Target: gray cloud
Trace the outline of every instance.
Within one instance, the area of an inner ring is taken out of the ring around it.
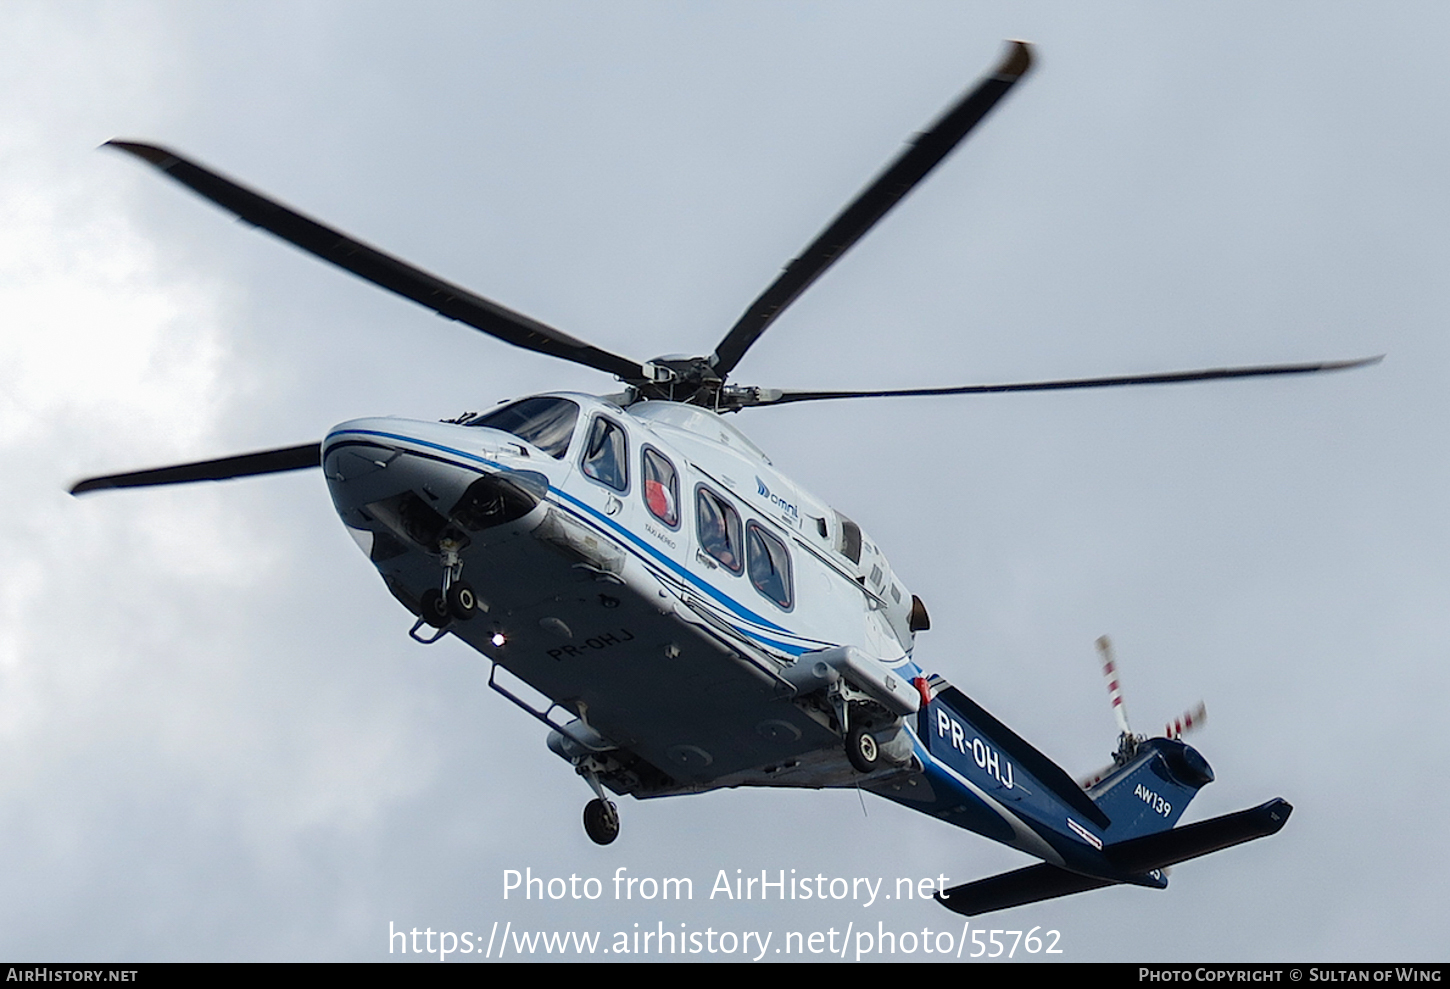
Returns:
[[[455,641],[424,649],[405,639],[408,620],[343,533],[316,476],[70,500],[63,489],[80,474],[306,441],[356,414],[443,416],[545,388],[609,389],[603,377],[505,347],[383,295],[259,235],[96,144],[117,135],[169,143],[358,235],[604,347],[637,356],[709,347],[785,261],[1014,36],[1039,43],[1040,67],[954,158],[783,318],[740,367],[740,380],[785,387],[900,387],[1389,353],[1381,367],[1322,380],[780,409],[739,418],[784,471],[862,522],[936,620],[916,654],[1076,773],[1104,762],[1113,732],[1091,642],[1112,631],[1140,731],[1206,698],[1211,722],[1196,740],[1219,774],[1189,813],[1203,818],[1283,795],[1298,809],[1281,836],[1178,868],[1166,893],[1119,888],[1000,915],[996,927],[1059,929],[1067,959],[1442,959],[1448,870],[1435,842],[1448,799],[1435,782],[1447,738],[1446,332],[1445,13],[1440,6],[1174,5],[716,5],[124,5],[104,9],[21,3],[0,50],[0,280],[8,358],[0,369],[4,576],[0,596],[0,870],[8,877],[0,944],[9,955],[48,959],[385,959],[389,925],[487,933],[494,921],[551,929],[703,928],[960,930],[957,918],[931,903],[724,903],[704,898],[718,871],[971,879],[1026,864],[1018,854],[855,792],[733,792],[623,805],[624,836],[604,851],[589,844],[576,820],[588,791],[544,745],[540,729],[485,688],[485,664]],[[690,904],[502,900],[503,870],[603,877],[692,876]]]

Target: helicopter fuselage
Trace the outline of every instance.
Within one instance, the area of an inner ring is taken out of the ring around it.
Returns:
[[[576,757],[587,749],[601,780],[617,792],[648,796],[734,785],[852,786],[861,778],[842,751],[843,721],[869,724],[887,750],[881,773],[897,772],[912,762],[901,719],[919,706],[911,624],[913,599],[860,528],[778,473],[764,453],[721,417],[693,406],[643,401],[626,409],[592,396],[562,393],[518,402],[571,421],[527,439],[475,417],[462,423],[362,418],[336,426],[323,444],[323,465],[337,510],[395,595],[413,614],[422,614],[424,596],[439,585],[449,550],[480,601],[476,614],[443,627],[571,716],[553,745]],[[811,658],[830,653],[836,666],[813,674]]]

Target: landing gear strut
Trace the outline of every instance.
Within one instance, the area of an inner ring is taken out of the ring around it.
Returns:
[[[576,764],[576,770],[592,788],[597,796],[584,807],[583,821],[586,832],[592,841],[600,845],[608,845],[617,838],[620,830],[620,819],[616,805],[608,799],[597,775],[598,767],[593,759],[586,759]],[[582,709],[584,703],[578,702]]]
[[[443,567],[442,588],[425,591],[420,600],[421,618],[433,628],[442,629],[451,621],[467,621],[474,617],[480,609],[478,599],[471,585],[461,580],[462,560],[459,554],[460,544],[456,539],[444,538],[439,543]]]

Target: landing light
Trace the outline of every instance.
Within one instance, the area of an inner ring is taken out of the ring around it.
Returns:
[[[504,646],[507,640],[502,632],[496,632],[492,635],[490,640],[493,646],[498,647]]]

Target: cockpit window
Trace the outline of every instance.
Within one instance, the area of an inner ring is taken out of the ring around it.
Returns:
[[[679,524],[679,513],[678,502],[679,490],[678,477],[674,467],[666,457],[650,447],[644,447],[642,456],[643,472],[643,494],[647,507],[653,516],[671,528],[677,528]]]
[[[618,424],[601,417],[595,420],[590,430],[586,449],[581,464],[583,472],[589,477],[619,491],[627,490],[627,449],[625,432]]]
[[[516,436],[557,459],[562,459],[567,453],[580,408],[574,402],[558,398],[538,397],[523,400],[472,418],[464,425],[494,428]]]
[[[859,564],[861,559],[862,539],[860,528],[850,519],[837,513],[837,518],[840,524],[838,551],[854,563]]]
[[[701,486],[697,491],[697,529],[701,548],[729,571],[738,574],[743,571],[741,547],[741,520],[737,511],[726,500]]]
[[[789,555],[785,545],[753,520],[747,526],[746,542],[749,578],[760,593],[783,609],[790,610],[792,603],[792,586]]]

